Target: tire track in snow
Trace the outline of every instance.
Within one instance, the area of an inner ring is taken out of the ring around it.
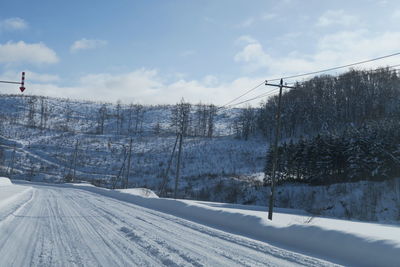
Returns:
[[[264,254],[268,254],[277,258],[290,261],[294,264],[313,266],[320,266],[322,261],[324,265],[329,265],[329,263],[299,254],[274,247],[262,242],[255,241],[250,239],[230,234],[179,218],[155,211],[116,200],[112,199],[107,200],[107,206],[104,205],[104,199],[92,193],[86,193],[93,195],[89,202],[98,201],[92,205],[97,207],[110,216],[115,220],[120,220],[122,224],[127,224],[133,229],[139,230],[143,222],[149,225],[147,229],[141,229],[143,233],[147,233],[148,237],[153,235],[152,239],[161,244],[159,236],[175,236],[175,238],[168,240],[168,244],[175,244],[169,248],[177,253],[184,243],[184,249],[189,250],[188,254],[197,255],[201,258],[205,256],[195,252],[198,250],[205,250],[210,252],[211,248],[215,249],[214,253],[218,255],[223,255],[239,265],[246,265],[246,262],[253,266],[258,265],[270,265],[271,261],[269,258],[267,262],[259,261],[255,261],[254,259],[260,258],[260,253]],[[193,237],[200,232],[204,236],[213,236],[224,241],[246,247],[249,250],[237,257],[236,248],[227,254],[226,251],[227,246],[226,242],[218,243],[206,239],[202,239],[196,240],[196,245],[191,247],[187,245],[193,243]],[[179,231],[171,231],[171,229],[175,229],[180,225]],[[173,240],[177,238],[180,239],[178,243]],[[110,205],[111,202],[119,205]],[[151,226],[152,231],[147,231]],[[136,235],[141,236],[136,231]],[[184,251],[181,255],[185,255]],[[245,258],[245,262],[241,259]],[[142,223],[136,221],[142,221]]]
[[[48,186],[36,186],[32,198],[14,211],[13,215],[0,222],[0,266],[172,266],[288,266],[305,265],[310,266],[333,265],[327,262],[275,247],[262,242],[225,232],[156,211],[81,190],[47,185]]]

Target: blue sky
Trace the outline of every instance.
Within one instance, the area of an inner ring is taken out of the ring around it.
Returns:
[[[398,1],[313,1],[290,0],[272,1],[186,0],[132,1],[124,0],[108,1],[102,0],[94,1],[40,1],[2,0],[0,12],[0,80],[18,80],[20,71],[27,71],[27,94],[45,95],[89,100],[135,102],[146,104],[177,103],[183,96],[187,101],[223,104],[265,79],[306,72],[366,59],[400,51],[400,5]],[[371,67],[400,64],[400,56],[365,66]],[[17,93],[18,88],[0,83],[0,93]],[[271,89],[262,87],[253,93],[257,95]]]

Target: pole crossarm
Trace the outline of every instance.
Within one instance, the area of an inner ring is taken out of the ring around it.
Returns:
[[[280,87],[294,89],[297,87],[289,86],[285,85],[275,84],[268,83],[267,79],[265,82],[265,86],[269,86]]]

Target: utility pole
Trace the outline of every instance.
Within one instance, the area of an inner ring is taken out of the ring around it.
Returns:
[[[276,115],[276,122],[275,135],[273,147],[273,163],[272,170],[271,189],[269,201],[269,204],[268,219],[272,221],[275,192],[276,175],[278,151],[277,150],[280,133],[281,122],[280,117],[281,119],[281,107],[282,89],[285,88],[295,88],[289,86],[283,85],[283,79],[281,79],[279,85],[273,84],[269,84],[268,81],[265,81],[265,85],[268,86],[272,86],[279,87],[278,105]]]
[[[21,78],[21,82],[9,81],[5,81],[1,80],[0,83],[13,84],[19,84],[20,86],[19,88],[21,92],[25,92],[23,91],[27,88],[25,88],[25,72],[22,72]],[[14,168],[15,153],[16,151],[16,146],[14,143],[14,147],[13,151],[11,164],[10,169],[10,174],[9,172],[10,177],[10,179],[13,174]]]
[[[181,154],[183,139],[183,133],[180,133],[179,138],[179,147],[178,152],[177,167],[175,183],[174,197],[176,200],[177,196],[177,192],[178,184],[180,173],[180,166]]]
[[[181,126],[180,124],[179,139],[179,147],[178,152],[176,176],[175,183],[174,197],[176,200],[177,196],[178,185],[180,174],[180,166],[182,147],[183,139],[183,135],[184,135],[187,128],[188,120],[187,116],[189,116],[189,114],[190,110],[188,109],[187,108],[186,104],[182,101],[180,105],[180,120]]]
[[[10,178],[12,178],[11,176],[13,175],[14,167],[15,156],[16,150],[16,145],[14,144],[12,156],[10,169],[10,173],[9,174]]]
[[[162,183],[160,187],[159,194],[161,196],[163,196],[165,189],[166,184],[167,186],[168,180],[168,175],[170,168],[172,164],[173,157],[174,157],[177,144],[179,139],[179,135],[177,133],[177,135],[172,152],[168,163],[168,166],[164,174],[164,178]]]
[[[116,187],[117,182],[120,180],[120,176],[121,178],[121,182],[122,184],[123,174],[125,167],[125,163],[128,156],[128,154],[126,150],[126,147],[125,146],[123,147],[124,151],[124,155],[123,162],[119,171],[115,179],[112,184],[112,189],[115,189]]]
[[[72,176],[73,182],[76,178],[76,162],[77,158],[78,146],[78,140],[76,140],[74,155],[73,160],[73,178]]]
[[[130,170],[131,160],[132,144],[133,141],[131,137],[130,139],[129,151],[128,158],[127,172],[126,176],[125,187],[127,190],[128,186],[129,176]]]

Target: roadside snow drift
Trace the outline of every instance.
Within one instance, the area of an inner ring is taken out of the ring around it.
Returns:
[[[16,207],[21,205],[27,201],[31,196],[33,187],[17,185],[13,184],[9,178],[4,177],[0,177],[0,223],[5,218],[10,215],[15,208]]]
[[[4,177],[0,177],[0,186],[7,186],[12,185],[12,184],[9,178]]]
[[[152,190],[145,188],[132,188],[128,189],[121,189],[115,190],[122,193],[134,195],[143,197],[148,198],[159,198]]]
[[[400,227],[348,221],[314,217],[303,212],[296,212],[284,209],[277,209],[272,222],[267,219],[267,208],[263,207],[236,205],[230,204],[156,198],[148,198],[107,189],[75,185],[75,187],[159,211],[170,214],[202,224],[255,239],[278,245],[284,246],[299,252],[314,256],[318,256],[340,264],[363,266],[398,266],[400,257]]]

